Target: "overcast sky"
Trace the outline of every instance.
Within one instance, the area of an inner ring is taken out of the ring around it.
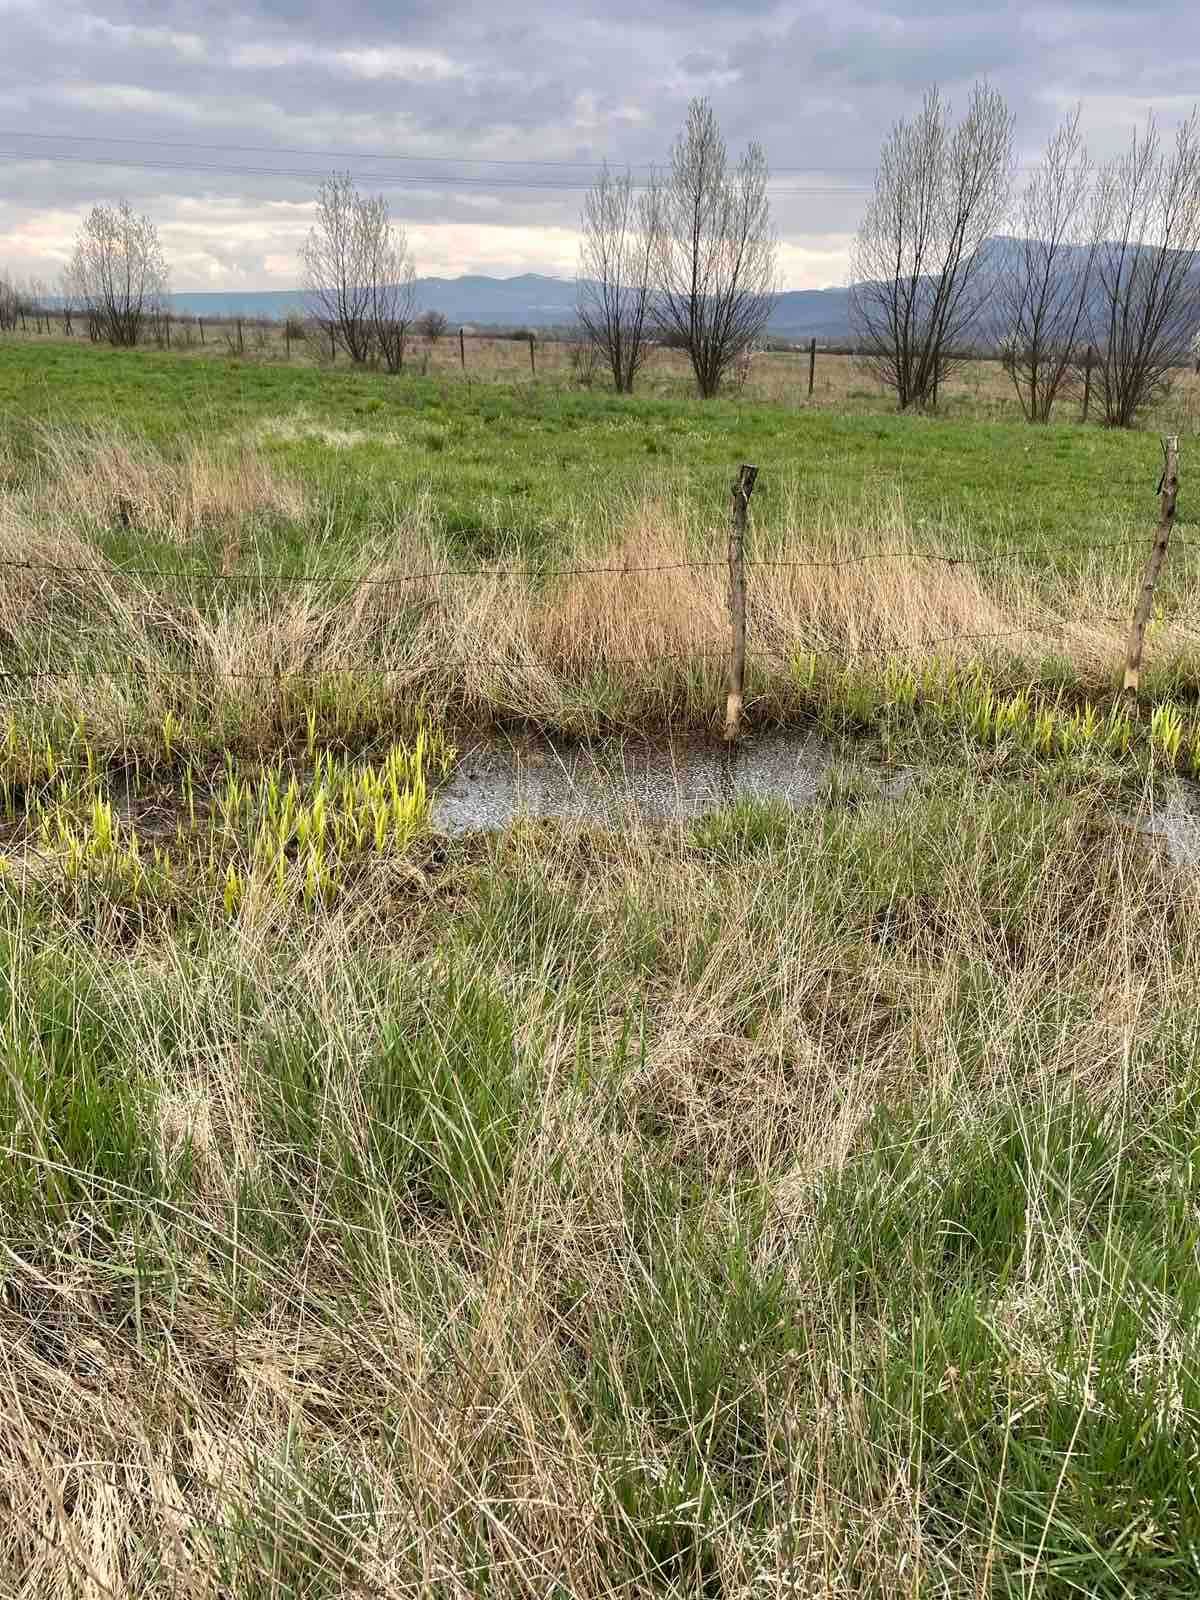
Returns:
[[[1094,152],[1109,155],[1150,108],[1169,126],[1187,112],[1200,87],[1200,7],[1126,0],[1032,4],[998,0],[748,0],[457,0],[248,0],[236,7],[205,0],[0,0],[0,271],[56,275],[82,213],[92,202],[126,197],[158,222],[177,289],[294,287],[317,178],[332,167],[350,168],[367,188],[384,189],[406,225],[421,274],[575,272],[579,199],[600,158],[639,169],[665,158],[692,95],[709,95],[732,150],[758,138],[768,152],[786,287],[818,287],[845,281],[848,240],[858,221],[881,139],[934,80],[961,106],[973,79],[985,76],[1005,92],[1016,115],[1021,158],[1030,159],[1054,123],[1078,101]]]

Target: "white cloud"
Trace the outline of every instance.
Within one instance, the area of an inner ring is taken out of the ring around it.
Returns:
[[[852,234],[832,235],[825,240],[810,245],[783,241],[779,250],[780,282],[786,289],[813,289],[845,286],[849,280],[849,266]]]
[[[231,64],[235,69],[276,71],[301,67],[322,69],[341,68],[350,76],[373,81],[390,79],[440,82],[466,76],[467,68],[438,50],[390,46],[334,50],[302,41],[260,41],[237,46],[230,55]]]
[[[441,81],[466,76],[466,68],[440,52],[392,47],[337,51],[333,59],[348,68],[352,74],[369,79],[395,78],[405,80],[431,79]]]
[[[191,97],[165,90],[148,88],[140,85],[111,82],[63,85],[56,98],[67,105],[84,110],[130,112],[169,119],[204,120],[205,109],[202,103]]]
[[[364,189],[383,188],[417,244],[423,272],[573,270],[581,189],[602,158],[639,169],[666,158],[692,93],[710,93],[732,154],[760,139],[777,174],[773,202],[781,240],[781,281],[791,288],[844,282],[849,241],[882,138],[934,77],[955,97],[984,72],[1011,98],[1024,158],[1036,152],[1061,108],[1083,99],[1085,126],[1098,156],[1121,147],[1152,104],[1162,117],[1165,137],[1189,106],[1200,65],[1200,25],[1173,0],[1156,0],[1149,10],[1176,17],[1168,55],[1144,53],[1145,8],[1112,0],[840,0],[576,0],[511,0],[502,8],[467,0],[341,0],[329,7],[302,7],[297,0],[238,0],[235,6],[180,0],[1,0],[0,127],[58,138],[8,138],[0,165],[0,269],[43,270],[66,251],[74,220],[94,201],[127,197],[161,224],[179,285],[213,283],[225,271],[240,284],[289,285],[317,182],[330,167],[351,167]]]
[[[159,53],[167,51],[188,61],[204,61],[208,55],[208,48],[205,40],[197,34],[156,26],[149,27],[115,23],[101,16],[86,14],[82,17],[69,19],[67,25],[82,32],[83,36],[98,42],[111,44],[133,50],[148,50]]]

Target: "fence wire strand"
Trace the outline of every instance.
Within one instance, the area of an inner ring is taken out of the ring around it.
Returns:
[[[344,586],[351,594],[362,588],[394,588],[421,582],[464,579],[491,580],[609,577],[621,578],[679,572],[726,570],[726,560],[694,560],[635,565],[527,566],[447,566],[376,576],[353,576],[345,573],[233,572],[57,562],[39,557],[0,557],[0,569],[88,579],[128,579],[181,588],[195,584]],[[0,683],[150,676],[167,680],[219,682],[227,679],[277,685],[347,676],[365,678],[425,677],[477,668],[510,673],[522,670],[523,660],[470,656],[398,665],[352,662],[293,669],[248,670],[233,668],[156,668],[132,659],[121,668],[0,668]],[[874,561],[928,562],[982,569],[1009,561],[1148,547],[1144,536],[1081,543],[1072,541],[1034,547],[1016,546],[980,552],[887,548],[830,558],[762,558],[745,560],[747,570],[842,570]],[[1074,627],[1100,624],[1124,627],[1126,618],[1104,614],[1029,622],[1016,627],[983,631],[963,631],[925,636],[924,646],[1059,633]],[[701,648],[538,663],[562,670],[728,659],[728,645],[718,642]],[[748,658],[793,662],[809,648],[799,639],[786,650],[755,641]],[[1167,617],[1165,625],[1200,639],[1200,631]],[[1176,537],[1174,546],[1200,547],[1200,541]]]
[[[291,573],[277,570],[237,572],[61,563],[34,557],[0,557],[0,568],[96,578],[128,578],[168,585],[193,583],[331,585],[386,588],[418,582],[446,579],[504,580],[604,576],[627,577],[696,570],[725,569],[725,560],[695,560],[639,565],[530,566],[512,567],[441,567],[377,576],[357,576],[341,573]],[[875,550],[833,558],[750,558],[744,563],[748,569],[839,569],[877,560],[933,561],[952,566],[984,567],[1010,560],[1035,560],[1045,556],[1146,547],[1145,537],[1080,543],[1068,540],[1054,545],[1010,546],[1006,549],[979,552],[928,550],[913,547]],[[1195,547],[1200,541],[1176,538],[1174,546]]]

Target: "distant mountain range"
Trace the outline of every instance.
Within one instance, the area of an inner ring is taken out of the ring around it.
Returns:
[[[432,277],[417,279],[417,300],[420,308],[441,310],[452,327],[565,328],[576,322],[576,280],[537,274],[525,274],[507,278],[473,275],[454,278]],[[824,344],[838,344],[850,341],[849,287],[834,287],[818,290],[791,290],[776,296],[767,332],[774,337],[801,342],[815,337]],[[175,312],[219,319],[237,316],[281,318],[304,309],[304,296],[300,290],[179,293],[171,297]],[[989,323],[996,309],[988,278],[998,274],[1022,247],[1020,239],[1000,235],[992,239],[980,297],[983,308],[976,333],[980,339],[990,337]],[[1098,293],[1093,310],[1101,310]]]
[[[441,310],[454,328],[465,325],[544,328],[568,326],[576,320],[576,281],[536,274],[525,274],[509,278],[472,275],[455,278],[428,277],[416,281],[420,308]],[[776,301],[768,332],[780,338],[842,340],[849,338],[848,290],[841,288],[781,292]],[[170,296],[174,312],[219,320],[235,316],[280,319],[303,311],[304,295],[298,290],[264,291],[181,292]]]

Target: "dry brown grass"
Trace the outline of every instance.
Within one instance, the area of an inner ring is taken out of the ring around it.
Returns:
[[[1023,1418],[1044,1430],[1029,1458],[1081,1481],[1098,1380],[1090,1362],[1063,1361],[1056,1324],[1103,1348],[1109,1324],[1095,1234],[1125,1192],[1123,1162],[1152,1160],[1167,1192],[1193,1183],[1195,1131],[1162,1132],[1190,1101],[1200,957],[1198,885],[1140,839],[1094,776],[1066,802],[1033,763],[1016,786],[942,770],[889,806],[835,795],[809,818],[721,815],[706,828],[610,831],[522,823],[494,840],[442,844],[321,914],[264,896],[227,913],[208,904],[119,947],[45,899],[49,874],[0,873],[0,963],[6,1031],[0,1065],[0,1187],[38,1180],[0,1219],[0,1591],[27,1600],[332,1600],[343,1597],[629,1600],[640,1595],[980,1600],[993,1574],[1037,1594],[1038,1562],[1012,1556],[1012,1526],[1058,1535],[1045,1485],[1021,1486],[1007,1533],[993,1523]],[[20,724],[51,711],[55,738],[78,721],[102,759],[162,744],[164,719],[217,763],[230,745],[275,750],[304,732],[302,684],[334,712],[367,701],[366,738],[393,712],[568,729],[706,727],[724,706],[725,571],[689,563],[715,540],[680,503],[651,499],[600,512],[581,572],[455,576],[425,503],[389,512],[365,554],[314,546],[314,584],[215,580],[211,592],[120,575],[92,541],[116,507],[84,481],[110,442],[63,441],[41,485],[0,500],[2,708]],[[797,656],[808,652],[865,676],[938,658],[1023,682],[1046,650],[1088,690],[1116,681],[1137,560],[1087,554],[1047,572],[934,561],[895,497],[848,517],[795,497],[756,532],[766,563],[751,572],[751,717],[802,710]],[[428,1176],[408,1174],[409,1105],[373,1098],[373,1070],[426,1030],[466,1084],[481,1052],[448,996],[465,976],[507,1019],[497,1072],[519,1074],[486,1182],[470,1163],[495,1133],[486,1111],[439,1092]],[[109,477],[143,474],[144,520],[167,543],[221,531],[227,580],[270,565],[254,519],[286,512],[286,489],[248,469],[241,507],[202,495],[221,458],[171,463],[136,450]],[[1194,1283],[1177,1297],[1154,1264],[1153,1292],[1124,1306],[1104,1395],[1148,1395],[1181,1431],[1195,1370]],[[1028,1219],[988,1266],[986,1220],[934,1219],[927,1280],[909,1270],[915,1223],[965,1162],[964,1211],[1000,1106],[1018,1118],[1009,1192],[987,1192]],[[1148,1438],[1152,1405],[1124,1459],[1106,1442],[1078,1505],[1143,1504],[1145,1461],[1179,1463],[1159,1519],[1183,1502],[1191,1438]],[[1053,1108],[1067,1094],[1109,1115],[1102,1168],[1038,1168]],[[1158,1259],[1171,1231],[1139,1174],[1105,1260]],[[890,1139],[917,1102],[937,1112],[914,1136],[914,1164],[842,1194],[882,1120]],[[967,1361],[915,1343],[932,1307],[961,1293],[944,1326],[984,1328]],[[778,1277],[780,1305],[748,1338],[723,1319],[740,1292]],[[937,1407],[968,1377],[984,1396],[959,1437]],[[111,1094],[134,1093],[129,1159],[111,1155]],[[1149,643],[1157,665],[1190,649],[1188,634],[1162,626]],[[1194,576],[1173,574],[1177,614],[1197,611]],[[960,1240],[981,1251],[960,1274],[950,1254]],[[147,1151],[171,1182],[144,1178]]]
[[[177,456],[165,456],[146,441],[101,429],[46,429],[41,436],[42,472],[32,491],[45,521],[91,531],[123,526],[158,540],[186,543],[205,534],[238,532],[263,517],[299,521],[308,512],[308,497],[298,482],[271,464],[259,450],[244,444],[235,451],[217,449],[201,441],[189,441]]]
[[[86,707],[102,743],[147,715],[152,723],[179,703],[240,706],[234,720],[268,737],[289,682],[340,673],[361,681],[387,673],[386,695],[473,723],[513,717],[567,732],[712,724],[719,706],[728,634],[725,570],[717,563],[693,565],[699,534],[681,505],[645,500],[606,515],[609,530],[572,571],[542,579],[498,565],[462,578],[432,532],[428,505],[414,505],[365,553],[351,558],[327,547],[313,583],[272,580],[174,584],[117,575],[87,537],[105,487],[81,506],[66,499],[67,472],[52,495],[4,503],[0,533],[6,556],[33,563],[27,570],[6,568],[0,589],[0,636],[24,670],[94,671],[111,677],[9,683],[10,706]],[[787,717],[797,706],[796,658],[806,656],[876,676],[889,663],[919,670],[932,662],[985,663],[999,681],[1052,655],[1087,690],[1112,685],[1122,658],[1138,551],[1085,555],[1038,576],[1011,559],[980,566],[928,559],[898,500],[889,498],[851,525],[796,501],[755,537],[766,559],[750,571],[749,671],[758,717]],[[145,473],[147,514],[161,516],[160,537],[185,540],[202,514],[199,492],[183,506],[172,495],[173,467]],[[252,523],[239,511],[224,551],[227,572],[252,575],[261,564]],[[1150,665],[1189,658],[1191,634],[1165,624],[1152,631]],[[263,501],[279,493],[279,480],[248,469],[222,504],[243,503],[257,483]],[[1196,610],[1196,575],[1188,568],[1175,578],[1174,613]],[[189,456],[190,482],[217,484],[219,472]],[[62,575],[38,572],[42,560],[82,570]]]

